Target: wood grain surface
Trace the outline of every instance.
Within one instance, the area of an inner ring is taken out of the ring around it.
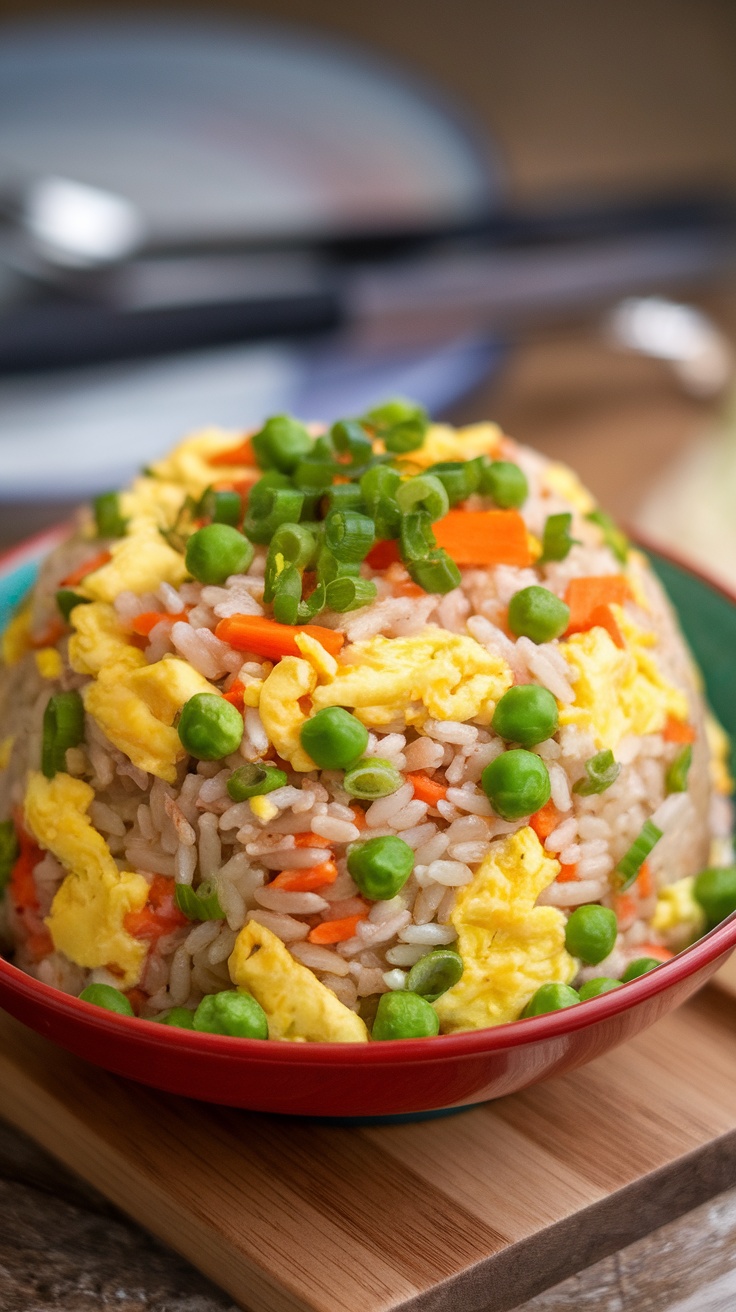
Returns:
[[[23,1129],[117,1205],[193,1262],[251,1312],[441,1312],[503,1312],[736,1182],[736,1012],[729,997],[710,990],[639,1038],[576,1073],[455,1117],[407,1125],[355,1128],[261,1116],[176,1099],[98,1072],[3,1016],[0,1022],[0,1114]]]

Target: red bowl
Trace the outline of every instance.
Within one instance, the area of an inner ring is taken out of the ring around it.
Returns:
[[[586,1063],[646,1028],[698,990],[736,947],[736,914],[693,946],[646,975],[611,992],[565,1010],[480,1031],[422,1039],[365,1044],[297,1044],[239,1039],[192,1032],[116,1015],[52,989],[0,959],[0,1005],[31,1028],[83,1058],[116,1073],[177,1094],[253,1110],[305,1116],[342,1118],[429,1115],[499,1097]],[[714,709],[736,741],[736,714],[732,694],[732,653],[736,645],[736,606],[732,597],[682,565],[655,554],[654,563],[679,611],[683,626],[699,660]],[[52,547],[56,533],[32,540],[0,562],[0,619],[31,581],[34,563]]]

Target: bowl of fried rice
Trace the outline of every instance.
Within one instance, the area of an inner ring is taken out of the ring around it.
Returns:
[[[432,423],[420,406],[399,398],[326,428],[275,415],[256,433],[196,432],[121,492],[103,494],[66,529],[15,551],[1,565],[0,602],[6,609],[0,677],[0,1003],[62,1046],[111,1070],[178,1093],[258,1110],[337,1117],[425,1114],[499,1096],[587,1060],[642,1029],[699,988],[736,944],[736,881],[731,844],[728,660],[736,633],[734,602],[688,570],[632,545],[570,470],[518,443],[487,422],[459,429]]]

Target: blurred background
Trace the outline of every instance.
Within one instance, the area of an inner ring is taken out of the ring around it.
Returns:
[[[736,583],[736,400],[733,351],[736,337],[736,10],[731,0],[626,0],[595,6],[583,0],[377,0],[366,6],[329,0],[109,6],[1,1],[0,24],[0,542],[6,546],[64,517],[75,502],[126,477],[188,429],[209,422],[242,428],[279,409],[329,419],[392,393],[409,393],[453,421],[495,417],[515,436],[575,465],[604,504],[624,521]]]

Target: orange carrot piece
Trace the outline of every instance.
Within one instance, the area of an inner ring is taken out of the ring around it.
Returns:
[[[274,888],[296,892],[305,892],[334,883],[338,875],[337,867],[334,861],[329,860],[317,866],[282,871],[268,886]]]
[[[692,725],[685,721],[680,720],[669,714],[661,734],[666,742],[685,744],[693,743],[696,738],[696,731]]]
[[[139,1015],[143,1005],[147,1000],[147,995],[141,988],[135,987],[128,991],[125,995],[133,1010],[135,1015]]]
[[[649,898],[655,893],[655,887],[650,868],[646,860],[642,865],[634,885],[637,893],[640,898]]]
[[[310,942],[323,945],[338,943],[353,938],[358,923],[366,918],[367,912],[358,914],[335,920],[322,922],[313,928],[307,936]]]
[[[642,957],[647,956],[654,958],[662,962],[669,960],[674,956],[673,952],[664,946],[650,942],[644,942],[638,945],[637,950]]]
[[[626,928],[636,919],[638,911],[637,899],[628,893],[623,893],[615,896],[614,901],[614,910],[620,930]]]
[[[578,881],[578,868],[576,863],[570,864],[561,864],[559,873],[557,877],[557,882],[562,883]]]
[[[410,773],[405,775],[405,781],[411,783],[415,798],[436,808],[437,801],[446,799],[447,793],[447,787],[429,778],[423,773]]]
[[[395,596],[419,597],[424,595],[424,589],[410,580],[403,580],[393,584],[393,592]]]
[[[222,466],[243,465],[257,468],[257,460],[250,439],[247,438],[237,445],[208,457],[208,464],[215,466]]]
[[[65,588],[74,586],[80,583],[87,575],[100,569],[112,559],[111,553],[105,550],[85,562],[74,570],[61,581],[60,586]]]
[[[239,712],[244,713],[244,700],[245,686],[240,679],[235,679],[227,692],[223,694],[225,700],[235,707]]]
[[[367,827],[367,822],[364,810],[357,806],[351,807],[353,818],[353,822],[357,828],[361,831]]]
[[[522,567],[533,564],[525,520],[517,510],[501,510],[478,511],[452,510],[432,526],[439,547],[444,548],[457,565],[472,566],[507,564]]]
[[[295,847],[300,849],[307,848],[331,848],[331,841],[310,831],[294,834]]]
[[[173,615],[167,612],[145,612],[135,617],[132,622],[132,628],[135,635],[147,637],[158,623],[166,621],[171,623],[186,620],[188,612],[184,611]]]
[[[551,798],[542,808],[530,817],[529,824],[539,839],[543,842],[552,833],[559,823],[560,816]]]
[[[155,940],[188,923],[187,917],[180,911],[175,902],[175,881],[168,877],[156,875],[150,886],[147,903],[141,910],[126,913],[123,919],[124,929],[134,937],[145,938]]]
[[[238,614],[220,620],[215,630],[216,636],[236,649],[275,659],[288,655],[301,656],[295,637],[302,632],[316,639],[333,657],[339,653],[345,642],[345,633],[316,625],[288,626],[264,617]]]
[[[41,850],[20,825],[16,823],[20,851],[11,871],[10,884],[10,894],[15,907],[20,910],[37,909],[39,904],[33,874],[36,864],[41,860],[42,854]]]
[[[622,605],[631,595],[628,581],[622,574],[609,576],[590,576],[572,579],[568,585],[565,595],[565,601],[570,609],[570,618],[567,630],[568,634],[585,631],[594,626],[591,617],[596,608],[615,604]]]
[[[386,570],[391,564],[399,563],[401,559],[397,542],[393,540],[378,540],[366,556],[366,562],[373,570]]]
[[[621,649],[625,648],[625,642],[610,605],[602,605],[594,608],[589,617],[589,628],[600,627],[605,628],[615,645]]]
[[[45,927],[40,930],[29,933],[25,941],[25,947],[30,957],[37,962],[50,954],[54,949],[54,945],[49,931]]]

